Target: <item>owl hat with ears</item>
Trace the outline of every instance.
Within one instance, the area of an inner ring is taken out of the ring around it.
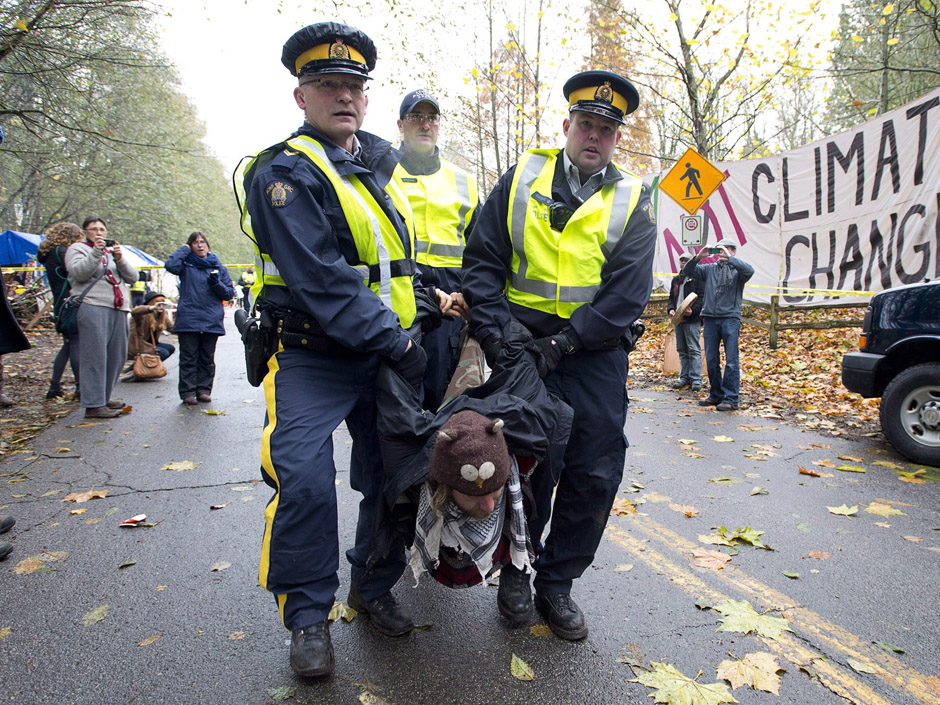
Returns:
[[[483,496],[499,490],[510,477],[510,458],[502,431],[503,423],[502,419],[492,420],[472,410],[463,410],[453,415],[442,427],[437,435],[430,462],[429,481],[432,487],[443,484],[461,493],[472,496]]]

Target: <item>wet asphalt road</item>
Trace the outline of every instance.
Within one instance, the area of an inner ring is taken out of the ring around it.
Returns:
[[[256,582],[264,506],[272,492],[257,481],[264,395],[245,381],[239,340],[231,334],[220,340],[213,404],[182,408],[176,393],[176,356],[168,360],[169,377],[155,382],[119,385],[118,395],[135,408],[127,417],[89,424],[76,411],[0,466],[0,514],[15,515],[18,524],[5,536],[16,548],[0,568],[0,701],[21,704],[276,703],[269,691],[290,686],[298,703],[356,703],[366,689],[397,705],[454,704],[605,704],[654,702],[624,661],[668,663],[702,683],[714,683],[719,662],[759,651],[771,653],[782,669],[779,696],[742,686],[733,692],[739,703],[794,705],[935,705],[940,702],[940,483],[903,483],[896,472],[916,470],[878,439],[846,439],[790,427],[777,419],[702,410],[687,395],[660,388],[635,389],[626,432],[631,441],[620,498],[632,500],[640,514],[612,517],[596,561],[572,591],[589,620],[590,636],[582,643],[568,643],[529,628],[509,629],[496,612],[495,586],[452,591],[425,578],[417,589],[407,573],[395,591],[425,628],[398,640],[381,636],[362,618],[333,625],[337,675],[324,681],[302,682],[288,666],[288,634],[279,623],[274,601]],[[717,527],[757,529],[772,551],[742,546],[727,567],[719,572],[693,567],[690,553]],[[777,639],[717,631],[721,614],[698,605],[715,605],[728,598],[747,601],[758,611],[786,619],[791,630]],[[335,435],[342,550],[353,536],[357,496],[348,486],[349,437],[342,427]],[[21,560],[68,553],[39,573],[16,573]],[[537,680],[523,683],[509,673],[513,653],[532,667]],[[108,496],[81,504],[61,501],[67,493],[107,489]],[[888,517],[866,513],[865,508],[880,501],[905,513]],[[118,528],[118,522],[141,512],[154,527]],[[83,626],[83,616],[106,604],[108,613],[100,622]],[[865,473],[844,472],[812,462],[863,466]],[[826,507],[859,506],[851,518],[831,514]],[[348,566],[341,560],[340,601],[348,589]],[[161,469],[180,460],[197,464],[190,471]],[[799,475],[798,466],[833,474],[828,478]],[[887,653],[875,641],[897,646],[904,653]]]

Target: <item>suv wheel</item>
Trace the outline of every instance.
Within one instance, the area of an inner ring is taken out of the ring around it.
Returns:
[[[880,418],[883,431],[895,448],[912,461],[933,466],[940,466],[940,363],[927,363],[914,366],[901,372],[888,385],[883,395],[880,410]]]

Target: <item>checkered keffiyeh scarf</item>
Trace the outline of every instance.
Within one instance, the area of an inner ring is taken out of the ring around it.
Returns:
[[[485,579],[493,566],[493,556],[502,535],[507,513],[509,517],[510,554],[513,565],[518,569],[531,571],[531,550],[523,508],[522,494],[518,468],[514,456],[510,456],[511,462],[508,493],[504,493],[492,514],[482,519],[476,519],[465,514],[452,502],[448,502],[436,513],[431,506],[432,493],[427,481],[422,485],[417,517],[414,544],[412,548],[410,563],[417,585],[422,573],[435,571],[440,563],[439,555],[442,545],[462,551],[470,557],[483,579],[480,584],[486,585]]]

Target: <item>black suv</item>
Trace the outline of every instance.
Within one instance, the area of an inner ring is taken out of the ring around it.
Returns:
[[[880,412],[881,426],[889,441],[904,455],[913,461],[933,466],[940,466],[940,281],[897,287],[876,294],[867,309],[860,338],[860,351],[843,355],[842,380],[845,387],[865,397],[882,397]]]

